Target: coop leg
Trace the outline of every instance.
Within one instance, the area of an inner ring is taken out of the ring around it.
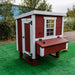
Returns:
[[[35,66],[37,65],[37,60],[35,59],[32,60],[32,65]]]
[[[59,52],[56,52],[56,57],[59,58]]]
[[[56,56],[55,54],[48,54],[54,57],[59,58],[59,52],[56,52]]]
[[[20,53],[20,58],[24,57],[23,56],[23,53],[21,51]]]

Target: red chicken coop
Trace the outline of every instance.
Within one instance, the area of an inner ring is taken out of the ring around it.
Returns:
[[[63,37],[64,21],[64,16],[67,14],[62,13],[58,13],[52,12],[42,11],[34,10],[32,11],[31,11],[21,15],[15,17],[16,21],[16,37],[17,49],[20,53],[20,58],[24,59],[26,61],[34,66],[38,65],[37,64],[37,59],[38,57],[42,57],[46,55],[50,55],[57,57],[59,57],[59,52],[62,50],[67,50],[68,46],[68,40],[64,39]],[[30,56],[32,60],[31,61],[23,56],[23,54],[25,54],[29,56],[29,58]],[[57,53],[54,56],[53,54],[53,53]]]

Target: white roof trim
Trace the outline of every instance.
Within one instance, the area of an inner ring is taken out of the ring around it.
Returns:
[[[33,11],[25,13],[21,15],[15,17],[15,19],[20,19],[18,18],[26,17],[30,15],[36,14],[43,15],[48,15],[61,16],[66,16],[66,13],[61,13],[53,12],[43,11],[33,10]]]

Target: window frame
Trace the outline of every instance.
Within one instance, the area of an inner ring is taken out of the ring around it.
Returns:
[[[51,37],[55,36],[56,32],[56,21],[57,17],[44,17],[44,37],[47,37],[45,38],[50,37]],[[49,36],[46,35],[47,33],[46,29],[47,30],[46,24],[47,26],[47,20],[54,20],[54,28],[50,28],[53,29],[54,29],[53,35],[49,35]]]

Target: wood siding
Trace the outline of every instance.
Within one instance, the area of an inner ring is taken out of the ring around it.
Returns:
[[[26,17],[22,18],[21,18],[17,20],[18,24],[18,48],[21,53],[22,51],[22,23],[21,19],[27,18],[31,18],[31,16]],[[24,43],[29,43],[29,44],[31,43],[27,41]],[[28,49],[27,47],[29,46],[25,47]]]
[[[44,36],[44,17],[57,17],[56,24],[56,35],[62,35],[62,17],[60,16],[46,16],[40,15],[36,15],[35,18],[35,38],[43,38]]]

